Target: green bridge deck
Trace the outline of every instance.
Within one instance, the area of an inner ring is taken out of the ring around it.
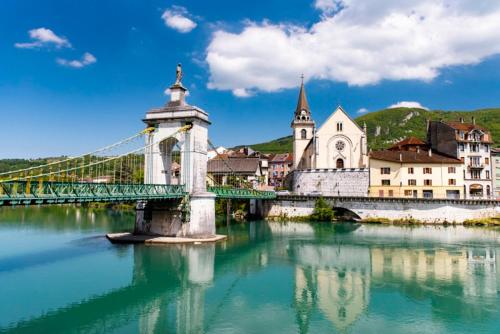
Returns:
[[[41,183],[37,182],[16,181],[12,182],[0,182],[0,206],[22,205],[79,203],[90,202],[131,202],[141,200],[161,200],[181,198],[187,195],[183,185],[134,184],[93,183],[47,182]],[[269,199],[277,197],[274,192],[235,188],[221,187],[209,187],[209,191],[214,193],[221,198],[248,199]]]

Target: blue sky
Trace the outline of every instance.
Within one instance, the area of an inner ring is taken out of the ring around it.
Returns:
[[[422,0],[369,2],[358,0],[233,1],[225,0],[197,1],[98,0],[76,1],[50,0],[41,1],[1,0],[0,7],[0,111],[3,126],[0,135],[0,158],[53,156],[78,154],[100,147],[135,133],[143,128],[142,118],[148,109],[163,105],[167,99],[163,92],[174,80],[176,63],[181,62],[185,73],[183,83],[191,90],[187,101],[208,111],[213,123],[209,133],[213,143],[226,146],[260,142],[288,135],[302,73],[306,76],[307,93],[315,121],[322,123],[339,102],[353,117],[404,101],[418,103],[430,109],[467,110],[500,106],[500,1],[477,0],[472,7],[470,1]]]

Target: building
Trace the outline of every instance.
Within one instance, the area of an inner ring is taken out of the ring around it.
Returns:
[[[463,117],[457,122],[430,121],[428,127],[427,140],[433,150],[438,151],[444,154],[461,160],[464,166],[465,194],[466,198],[470,198],[485,199],[493,197],[493,186],[491,156],[491,146],[493,143],[490,132],[486,129],[475,124],[474,117],[471,123],[465,123]]]
[[[304,170],[307,169],[331,169],[354,168],[366,168],[368,163],[367,146],[366,125],[362,129],[339,105],[322,126],[316,129],[307,100],[304,85],[302,82],[299,94],[299,98],[291,126],[293,130],[294,164],[294,169]]]
[[[207,154],[207,156],[209,160],[215,158],[217,155],[226,153],[227,151],[227,149],[222,146],[220,146],[218,147],[208,151]]]
[[[496,149],[491,149],[492,171],[494,183],[493,188],[494,186],[494,195],[496,199],[500,199],[500,149],[498,148],[494,148]]]
[[[316,128],[307,99],[303,82],[302,81],[293,120],[291,124],[293,135],[293,171],[287,179],[292,191],[299,194],[318,193],[331,196],[367,196],[369,184],[366,125],[362,129],[339,105],[321,127]]]
[[[394,145],[387,150],[370,152],[370,182],[369,195],[375,197],[402,197],[425,198],[464,198],[463,164],[461,160],[435,152],[424,142],[414,137],[410,137]]]
[[[283,187],[285,178],[292,169],[293,167],[293,155],[290,153],[286,153],[280,154],[273,155],[269,157],[269,185],[276,187]]]
[[[258,188],[266,186],[268,182],[267,165],[267,160],[264,161],[257,157],[221,156],[218,158],[212,159],[208,161],[207,171],[208,185],[225,185],[238,186],[242,184],[250,184],[253,188]]]

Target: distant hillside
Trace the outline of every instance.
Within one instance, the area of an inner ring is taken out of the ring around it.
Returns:
[[[408,136],[412,136],[426,140],[426,127],[427,119],[436,120],[442,119],[446,121],[457,120],[462,116],[466,122],[471,122],[471,117],[475,117],[476,123],[490,130],[495,141],[495,146],[500,146],[500,108],[492,109],[485,109],[465,112],[463,111],[439,111],[441,110],[430,111],[414,108],[396,108],[392,109],[385,109],[375,112],[368,113],[357,118],[354,120],[361,126],[366,122],[368,131],[368,144],[370,148],[376,150],[386,148],[392,144]],[[257,144],[249,145],[251,148],[264,153],[277,153],[292,152],[292,137],[288,136],[267,142]]]

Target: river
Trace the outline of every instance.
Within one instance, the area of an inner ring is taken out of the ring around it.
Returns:
[[[25,333],[364,333],[500,333],[500,230],[475,228],[433,226],[411,228],[380,225],[283,223],[253,222],[218,229],[218,233],[228,234],[228,240],[217,244],[157,246],[109,244],[104,233],[129,230],[133,227],[134,214],[62,206],[58,207],[0,208],[0,332]]]

